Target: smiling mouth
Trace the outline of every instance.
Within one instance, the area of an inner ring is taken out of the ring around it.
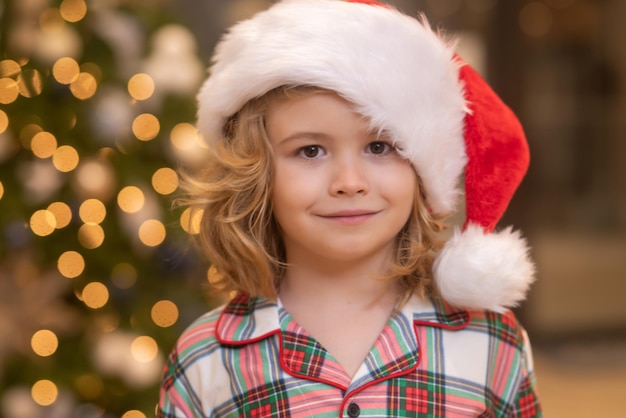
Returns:
[[[323,218],[343,224],[353,225],[360,224],[365,222],[377,214],[379,212],[373,211],[342,211],[340,212],[332,213],[320,216]]]

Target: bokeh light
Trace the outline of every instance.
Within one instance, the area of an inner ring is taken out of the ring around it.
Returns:
[[[146,415],[140,411],[138,410],[130,410],[123,414],[121,418],[146,418]]]
[[[135,213],[139,211],[143,208],[145,201],[145,197],[143,191],[139,188],[135,186],[127,186],[122,189],[118,194],[117,201],[118,205],[123,212],[130,213]]]
[[[145,245],[150,247],[154,247],[159,245],[165,240],[166,236],[166,231],[165,227],[161,221],[154,219],[149,219],[144,221],[139,228],[138,235],[141,242]]]
[[[79,210],[79,216],[81,220],[85,223],[90,224],[99,224],[105,219],[106,215],[106,208],[103,202],[97,199],[88,199],[81,204]]]
[[[84,0],[63,0],[60,5],[59,10],[60,10],[60,14],[65,21],[73,23],[77,22],[83,19],[87,12],[87,6]]]
[[[101,307],[105,306],[109,299],[109,292],[107,287],[103,284],[99,282],[91,282],[84,287],[81,294],[81,299],[89,308],[96,309],[103,308]]]
[[[86,100],[92,97],[96,93],[98,84],[96,78],[92,74],[85,72],[81,72],[76,79],[70,85],[70,90],[74,96],[78,99],[82,100]]]
[[[78,233],[78,240],[81,245],[82,246],[87,249],[94,249],[100,247],[103,243],[105,238],[105,234],[104,230],[100,225],[94,224],[84,224],[79,228]]]
[[[153,94],[155,89],[155,85],[153,80],[151,76],[142,72],[131,77],[128,83],[128,91],[131,97],[136,100],[140,101],[149,99]]]
[[[68,145],[64,145],[57,148],[53,154],[52,158],[55,168],[61,172],[69,172],[74,170],[78,166],[79,160],[79,155],[75,148]]]
[[[49,158],[53,155],[57,148],[57,141],[55,136],[49,132],[42,131],[35,134],[32,138],[30,142],[31,150],[36,157],[40,158]]]
[[[155,359],[158,353],[158,346],[155,340],[148,336],[140,336],[133,341],[131,345],[131,354],[135,360],[141,363],[147,363]]]
[[[76,60],[70,57],[63,57],[56,61],[52,68],[52,72],[53,76],[58,82],[62,84],[69,85],[78,79],[80,71],[80,67]]]
[[[181,215],[180,220],[180,224],[183,230],[189,234],[194,235],[199,234],[200,230],[201,220],[204,212],[202,209],[198,209],[186,208]]]
[[[2,110],[0,110],[0,134],[4,133],[7,129],[9,125],[9,119],[6,113]]]
[[[0,183],[0,200],[1,200],[4,194],[4,186],[1,180]]]
[[[40,330],[34,333],[31,339],[31,347],[36,354],[42,357],[46,357],[50,356],[55,353],[58,347],[58,338],[55,333],[49,330]]]
[[[176,304],[169,300],[161,300],[154,304],[151,310],[151,318],[155,324],[161,327],[169,327],[173,325],[177,322],[179,316],[179,312],[178,308]]]
[[[216,268],[212,265],[211,265],[207,271],[207,277],[208,281],[210,284],[214,284],[221,280],[223,276],[222,276]]]
[[[148,141],[153,139],[159,134],[160,130],[160,123],[157,117],[149,113],[145,113],[137,116],[134,120],[132,124],[132,132],[139,140],[144,141]]]
[[[38,210],[31,216],[30,221],[30,227],[32,231],[35,235],[42,236],[47,236],[51,234],[56,228],[56,219],[53,213],[47,210]]]
[[[72,219],[72,212],[70,207],[66,203],[60,202],[53,202],[48,206],[47,210],[54,215],[56,222],[56,228],[59,229],[63,228],[69,225]]]
[[[19,95],[19,87],[17,81],[10,78],[0,78],[0,104],[9,104],[15,101]]]
[[[176,191],[179,185],[179,179],[177,173],[173,169],[166,167],[157,170],[153,175],[151,180],[154,190],[158,193],[162,195],[168,195]]]
[[[171,141],[175,148],[179,150],[187,150],[193,147],[198,144],[199,140],[199,135],[196,127],[189,123],[182,123],[175,125],[171,132]]]
[[[53,404],[57,400],[58,394],[58,389],[56,384],[49,380],[38,380],[32,387],[31,391],[31,395],[34,401],[38,404],[42,406],[48,406]]]
[[[59,258],[57,262],[57,267],[59,271],[64,277],[69,278],[75,278],[81,275],[85,268],[85,262],[83,256],[79,253],[75,251],[65,251]]]
[[[107,201],[115,192],[115,184],[116,174],[112,166],[107,159],[106,152],[102,152],[103,157],[88,159],[82,162],[78,167],[74,178],[77,191],[80,195],[87,197],[96,197],[101,200]]]
[[[128,289],[132,287],[136,282],[138,277],[137,269],[133,265],[129,263],[119,263],[113,267],[111,276],[111,280],[113,284],[117,287],[121,289]]]
[[[19,63],[13,60],[6,59],[4,60],[0,60],[0,78],[8,77],[9,78],[13,77],[17,77],[21,71],[21,67]]]
[[[19,93],[24,97],[31,98],[41,94],[43,86],[42,78],[41,74],[38,70],[34,69],[24,69],[20,74],[17,79]]]

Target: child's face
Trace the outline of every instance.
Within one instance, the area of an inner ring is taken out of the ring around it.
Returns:
[[[266,128],[274,156],[274,171],[272,200],[275,219],[281,227],[288,262],[302,264],[309,262],[358,262],[377,257],[382,261],[390,256],[396,236],[408,220],[414,201],[417,179],[412,166],[397,154],[387,138],[378,136],[370,131],[368,121],[354,111],[350,103],[332,93],[312,93],[300,97],[282,100],[272,104],[266,118]]]

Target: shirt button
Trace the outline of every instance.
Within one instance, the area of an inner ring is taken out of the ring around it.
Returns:
[[[360,414],[360,407],[355,403],[351,403],[348,407],[348,411],[347,409],[348,415],[351,418],[353,418],[358,417]]]

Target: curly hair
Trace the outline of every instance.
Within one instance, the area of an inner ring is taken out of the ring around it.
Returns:
[[[184,194],[175,201],[177,205],[188,206],[195,211],[202,211],[198,241],[201,250],[212,264],[211,284],[215,289],[226,292],[243,292],[253,296],[262,296],[274,300],[285,270],[288,266],[280,229],[273,216],[272,196],[273,154],[265,128],[265,117],[271,105],[277,102],[305,95],[329,91],[309,86],[284,86],[275,89],[245,104],[224,126],[223,137],[212,150],[203,170],[194,175],[183,174],[182,190]],[[398,235],[395,244],[394,258],[383,280],[399,280],[405,300],[413,293],[436,296],[436,291],[432,278],[432,267],[434,255],[441,245],[436,235],[445,228],[441,218],[433,216],[426,205],[420,178],[417,176],[417,188],[412,211],[406,223]]]

